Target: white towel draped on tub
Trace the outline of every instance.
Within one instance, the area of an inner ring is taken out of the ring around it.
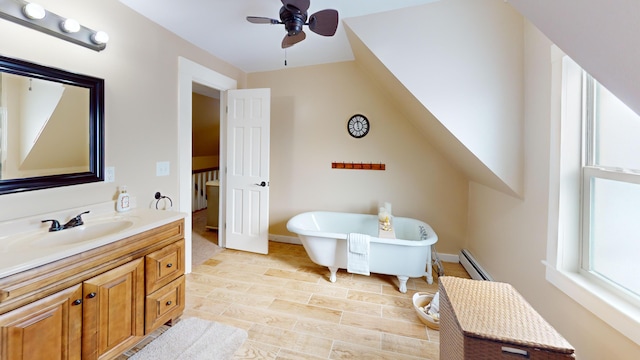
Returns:
[[[365,275],[370,275],[369,266],[370,235],[354,233],[349,233],[347,236],[347,270],[349,273],[353,273]]]

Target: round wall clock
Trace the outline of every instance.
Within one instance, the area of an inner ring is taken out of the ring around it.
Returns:
[[[355,138],[361,138],[367,135],[370,129],[370,124],[368,120],[365,116],[360,114],[356,114],[351,117],[348,121],[347,126],[348,131],[351,136]]]

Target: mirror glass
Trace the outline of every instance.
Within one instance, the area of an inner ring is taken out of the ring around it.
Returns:
[[[70,185],[103,180],[103,146],[104,80],[0,56],[0,194]]]

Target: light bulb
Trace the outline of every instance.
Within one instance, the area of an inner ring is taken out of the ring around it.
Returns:
[[[91,35],[91,39],[95,44],[100,45],[105,44],[109,41],[109,37],[107,33],[103,31],[98,31]]]
[[[44,18],[46,14],[46,13],[45,9],[41,6],[37,4],[33,3],[28,3],[23,7],[23,11],[24,15],[30,19],[39,20]]]
[[[72,19],[67,19],[63,21],[62,21],[60,25],[63,31],[67,32],[68,33],[74,33],[79,31],[80,29],[80,25],[76,20]]]

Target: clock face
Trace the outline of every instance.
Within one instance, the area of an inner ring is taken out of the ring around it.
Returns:
[[[368,119],[364,115],[356,114],[349,119],[347,126],[349,134],[355,138],[361,138],[365,136],[369,132],[370,126]]]

